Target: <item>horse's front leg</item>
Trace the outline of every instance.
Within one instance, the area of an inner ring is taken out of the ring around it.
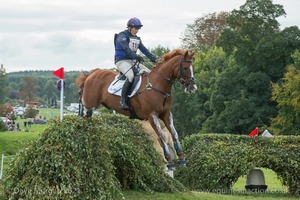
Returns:
[[[186,163],[184,155],[182,150],[180,141],[179,140],[178,134],[174,126],[173,121],[173,116],[171,112],[169,112],[164,115],[162,119],[165,125],[169,131],[171,133],[174,144],[174,147],[179,158],[179,162],[178,160],[180,166],[186,166]]]
[[[165,158],[168,161],[167,166],[169,170],[175,170],[175,165],[172,159],[164,134],[159,122],[159,119],[156,113],[152,112],[154,113],[151,113],[148,119],[152,127],[155,131],[158,136],[161,147],[162,146]]]

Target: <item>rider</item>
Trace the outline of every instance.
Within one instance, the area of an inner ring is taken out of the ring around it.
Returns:
[[[116,38],[115,43],[115,56],[114,60],[117,68],[121,72],[126,76],[126,80],[123,87],[121,96],[120,107],[124,110],[128,110],[130,107],[127,102],[128,100],[128,95],[130,91],[133,82],[134,74],[132,67],[134,64],[134,60],[141,62],[143,61],[143,57],[137,53],[138,48],[144,55],[148,57],[151,62],[155,63],[156,59],[154,55],[150,53],[150,52],[143,44],[140,38],[136,35],[141,27],[143,26],[140,20],[134,17],[130,19],[127,23],[127,29],[119,33]],[[141,64],[138,64],[139,70],[144,70],[150,72],[148,68]]]

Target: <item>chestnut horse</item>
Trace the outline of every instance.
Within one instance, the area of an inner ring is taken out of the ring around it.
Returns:
[[[132,111],[128,111],[122,110],[119,106],[120,96],[115,95],[108,92],[108,88],[118,74],[116,71],[101,69],[95,69],[90,74],[82,73],[76,80],[76,85],[81,89],[79,90],[80,98],[79,102],[88,110],[87,112],[91,116],[92,110],[97,108],[102,105],[119,113],[136,118],[144,120],[148,120],[158,136],[161,147],[162,146],[169,170],[175,170],[175,165],[172,159],[161,127],[159,121],[161,119],[171,134],[174,142],[174,146],[179,159],[178,161],[179,165],[184,166],[186,165],[185,159],[182,150],[178,135],[173,123],[173,116],[171,112],[172,98],[171,90],[174,83],[177,79],[184,87],[184,91],[187,93],[194,93],[197,89],[194,79],[192,60],[194,54],[187,50],[177,49],[162,56],[158,63],[153,68],[151,72],[143,74],[141,84],[136,94],[130,98],[129,102],[132,107]]]

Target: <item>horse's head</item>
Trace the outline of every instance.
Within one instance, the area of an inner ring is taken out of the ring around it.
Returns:
[[[192,64],[192,58],[194,54],[189,51],[186,51],[180,58],[180,62],[178,71],[177,75],[177,79],[178,77],[180,83],[184,86],[184,89],[185,93],[194,93],[197,89],[197,87],[195,83],[194,72],[194,67]]]
[[[175,79],[178,79],[180,83],[184,86],[184,91],[187,93],[192,93],[196,91],[197,89],[194,78],[194,68],[192,64],[192,58],[194,54],[189,51],[180,49],[176,49],[172,51],[163,55],[159,62],[157,64],[153,69],[154,72],[166,80],[172,83],[173,84]],[[165,71],[169,71],[170,74],[168,75],[165,74]],[[170,76],[172,77],[167,77]]]

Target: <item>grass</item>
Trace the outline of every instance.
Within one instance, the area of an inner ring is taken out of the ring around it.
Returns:
[[[29,127],[30,126],[26,126],[28,131],[26,131],[26,127],[24,125],[24,121],[26,121],[29,119],[24,119],[18,118],[15,122],[15,123],[19,122],[21,131],[10,131],[0,132],[0,156],[1,154],[10,155],[14,155],[28,143],[33,140],[38,138],[38,136],[44,129],[46,125],[44,124],[33,124]],[[52,117],[59,117],[60,115],[60,111],[61,110],[57,109],[39,108],[40,113],[40,116],[45,117],[48,119]]]
[[[27,144],[31,141],[37,138],[38,138],[39,131],[27,132],[17,132],[8,131],[4,132],[0,132],[0,154],[3,154],[7,156],[12,155],[14,155]]]
[[[272,193],[262,194],[245,193],[235,194],[218,194],[214,193],[196,192],[192,192],[176,193],[172,194],[166,193],[157,193],[141,192],[133,191],[129,190],[131,191],[124,191],[123,193],[126,199],[133,200],[141,200],[139,199],[148,200],[171,200],[169,199],[176,200],[284,200],[297,199],[292,197],[287,196],[287,194],[270,194]]]
[[[283,186],[281,182],[277,177],[276,173],[272,170],[263,168],[262,170],[264,174],[265,178],[266,185],[268,185],[268,192],[272,193],[277,192],[283,193],[287,192],[288,188],[285,186]],[[235,190],[240,191],[245,189],[246,180],[246,176],[242,177],[240,177],[236,183],[234,185],[232,189]]]
[[[241,199],[244,200],[284,200],[295,199],[297,198],[290,197],[286,194],[287,188],[283,186],[279,180],[278,180],[275,172],[269,169],[263,169],[265,177],[266,183],[268,186],[268,192],[263,194],[257,194],[253,193],[245,192],[246,177],[240,177],[233,187],[231,194],[224,194],[223,191],[219,191],[219,193],[195,192],[173,193],[155,193],[127,190],[123,192],[125,199],[134,200],[141,200],[139,199],[148,200],[170,200],[168,199],[177,200],[237,200]],[[4,132],[0,132],[0,158],[2,153],[6,155],[5,159],[4,168],[7,168],[9,163],[17,152],[24,147],[30,142],[38,138],[40,133],[43,131],[46,125],[41,125],[35,124],[28,128],[29,132],[22,131],[16,132],[8,131]],[[48,119],[52,117],[59,117],[60,113],[60,109],[54,109],[40,108],[40,115]],[[0,179],[0,200],[4,199],[3,194],[4,188]],[[18,119],[21,125],[21,129],[24,129],[23,124],[24,119]]]

